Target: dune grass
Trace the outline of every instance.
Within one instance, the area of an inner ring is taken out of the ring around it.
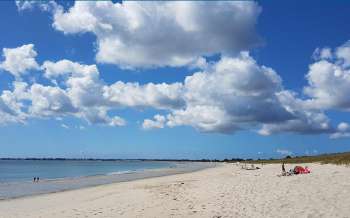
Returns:
[[[288,157],[281,159],[269,159],[245,161],[248,163],[267,163],[265,164],[272,163],[283,163],[281,162],[294,164],[299,163],[313,163],[317,162],[323,164],[327,164],[346,165],[350,165],[350,152],[343,152],[345,153],[325,154],[314,156],[308,156],[292,157]]]

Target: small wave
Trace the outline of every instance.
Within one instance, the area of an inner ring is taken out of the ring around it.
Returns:
[[[136,170],[127,170],[125,171],[120,171],[108,173],[105,175],[116,175],[125,174],[129,174],[137,172]]]

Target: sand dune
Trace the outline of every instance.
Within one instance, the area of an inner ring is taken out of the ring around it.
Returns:
[[[17,217],[40,217],[44,218],[49,217],[155,217],[350,217],[350,167],[330,165],[309,164],[312,174],[286,177],[278,177],[277,175],[280,171],[280,165],[264,165],[261,170],[243,170],[239,167],[232,164],[223,164],[217,167],[190,173],[146,179],[63,192],[9,200],[0,201],[0,217],[6,218]],[[285,167],[292,167],[292,164]]]

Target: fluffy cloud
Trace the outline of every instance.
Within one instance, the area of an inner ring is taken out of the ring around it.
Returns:
[[[103,104],[103,83],[99,77],[99,72],[96,65],[85,65],[74,62],[67,60],[61,60],[56,62],[46,61],[43,63],[42,68],[44,71],[44,77],[52,80],[54,84],[57,84],[57,79],[63,81],[64,88],[66,88],[67,95],[69,96],[73,103],[76,107],[80,107],[99,106]]]
[[[332,134],[331,134],[330,138],[335,139],[339,138],[350,137],[350,125],[347,123],[343,122],[339,124],[338,124],[337,128],[337,132],[336,132]]]
[[[296,93],[285,90],[276,94],[279,100],[286,110],[294,116],[294,119],[291,119],[284,122],[277,123],[263,124],[261,129],[257,132],[262,135],[268,135],[276,133],[285,132],[290,132],[302,134],[311,134],[330,133],[334,132],[334,128],[332,127],[328,118],[325,114],[317,110],[312,110],[308,109],[307,104],[304,100],[297,98]]]
[[[164,128],[164,125],[166,121],[166,118],[163,116],[158,114],[154,116],[154,120],[149,119],[145,119],[142,125],[142,128],[145,129],[151,129]]]
[[[104,107],[96,107],[92,108],[84,108],[80,115],[82,117],[86,120],[91,124],[103,124],[111,126],[124,126],[126,123],[126,121],[120,117],[119,116],[109,117],[107,113],[107,109]]]
[[[148,67],[193,65],[201,61],[203,55],[224,54],[231,54],[257,45],[259,40],[255,32],[255,24],[261,9],[255,2],[231,2],[227,1],[221,2],[159,2],[127,1],[120,3],[115,3],[103,1],[91,2],[81,2],[77,1],[68,11],[64,11],[62,7],[57,7],[53,14],[54,19],[53,28],[68,34],[91,32],[95,34],[97,38],[98,51],[96,55],[97,62],[116,64],[122,67]]]
[[[16,4],[18,11],[32,10],[33,8],[38,7],[42,10],[52,12],[56,10],[59,6],[55,1],[40,1],[32,0],[34,1],[28,0],[20,0],[15,2],[17,3]]]
[[[184,103],[182,97],[182,83],[165,84],[167,83],[157,84],[150,83],[143,85],[136,83],[126,83],[119,81],[111,85],[106,85],[99,77],[99,72],[96,65],[85,65],[65,60],[61,60],[56,62],[45,61],[42,67],[45,77],[52,80],[55,85],[57,83],[56,79],[63,79],[63,86],[74,107],[79,108],[83,108],[81,116],[91,123],[105,123],[112,126],[120,126],[126,123],[123,119],[118,117],[110,118],[106,115],[109,109],[128,107],[151,107],[159,109],[169,109],[181,107]]]
[[[110,116],[110,111],[122,108],[153,108],[167,113],[167,115],[157,115],[150,119],[145,119],[142,125],[144,129],[171,127],[186,125],[191,126],[200,131],[228,133],[243,129],[252,129],[263,135],[287,132],[302,134],[329,134],[334,138],[350,136],[348,123],[340,123],[337,127],[333,127],[325,111],[331,109],[350,111],[350,98],[347,94],[350,90],[350,41],[335,49],[327,47],[316,49],[313,54],[314,62],[310,66],[306,77],[308,84],[304,89],[305,97],[299,98],[298,94],[283,88],[281,78],[273,69],[259,64],[246,52],[241,52],[257,45],[260,41],[255,32],[255,25],[261,9],[256,2],[157,2],[129,1],[120,3],[106,2],[76,2],[67,10],[54,2],[37,3],[33,1],[16,2],[19,11],[26,10],[36,6],[53,14],[53,27],[65,34],[77,34],[89,32],[96,35],[97,45],[96,60],[101,63],[108,63],[127,68],[171,67],[184,66],[194,67],[202,70],[186,78],[183,82],[154,84],[127,83],[120,81],[110,85],[104,83],[99,77],[99,72],[96,65],[86,65],[66,60],[61,60],[56,62],[46,61],[40,67],[35,60],[37,54],[32,44],[10,49],[3,49],[4,60],[0,63],[0,68],[10,72],[19,81],[22,75],[31,70],[41,70],[43,77],[51,81],[51,86],[36,83],[32,84],[14,82],[14,91],[3,91],[0,102],[1,123],[12,122],[22,122],[28,117],[74,116],[85,120],[91,124],[97,123],[114,126],[126,125],[126,121],[119,116]],[[222,57],[218,62],[207,63],[205,57],[218,54]]]
[[[180,83],[167,84],[165,83],[157,84],[149,83],[144,85],[140,85],[137,83],[126,83],[119,81],[109,86],[104,86],[103,98],[107,101],[109,105],[117,107],[152,107],[160,109],[173,109],[181,107],[184,105],[183,94],[183,85]]]
[[[4,48],[3,51],[3,55],[4,59],[0,64],[0,69],[6,70],[17,78],[21,78],[19,77],[24,74],[30,70],[34,70],[39,68],[39,66],[34,58],[38,55],[34,49],[34,45],[32,44],[28,44],[15,48]]]
[[[201,131],[210,132],[231,132],[235,130],[243,128],[247,125],[255,125],[261,123],[273,123],[286,121],[293,118],[292,114],[288,112],[278,100],[276,93],[282,90],[281,79],[272,69],[264,66],[260,66],[250,57],[248,53],[244,52],[235,58],[224,57],[218,62],[209,67],[207,71],[198,72],[186,78],[184,84],[184,98],[187,106],[183,109],[174,111],[168,116],[168,126],[186,125],[190,125]]]
[[[0,125],[1,125],[9,123],[25,123],[27,116],[22,110],[23,106],[23,104],[19,101],[21,94],[26,87],[26,83],[20,82],[14,82],[14,88],[12,92],[8,90],[4,90],[0,96]]]
[[[5,93],[3,93],[0,97],[0,125],[2,125],[10,123],[19,123],[17,122],[23,123],[25,122],[25,118],[26,118],[24,113],[22,113],[18,106],[18,104],[11,99],[7,98],[10,97]]]
[[[338,60],[343,67],[346,68],[350,67],[350,40],[343,45],[337,48],[335,52],[335,54],[338,59]]]
[[[66,115],[73,114],[79,110],[75,107],[74,107],[71,100],[68,95],[66,91],[59,88],[60,87],[44,86],[39,84],[35,84],[28,90],[32,104],[30,108],[30,111],[33,115],[38,116]]]
[[[309,108],[326,109],[350,110],[350,98],[349,94],[350,90],[350,43],[348,42],[334,50],[334,52],[329,51],[327,55],[320,55],[317,62],[310,65],[308,74],[306,75],[309,85],[303,89],[305,94],[312,98],[308,100],[308,104]]]
[[[42,78],[52,82],[51,85],[21,82],[17,81],[13,82],[13,91],[7,90],[2,92],[0,100],[0,123],[23,122],[28,118],[35,117],[39,118],[72,116],[86,120],[90,124],[100,124],[112,126],[121,126],[126,125],[126,121],[118,116],[111,116],[111,111],[122,108],[152,108],[165,111],[168,115],[156,115],[151,119],[145,119],[142,125],[143,129],[149,129],[180,126],[187,125],[203,132],[210,132],[231,133],[238,130],[249,129],[258,130],[261,135],[268,135],[283,132],[289,132],[301,134],[330,134],[332,138],[337,138],[350,136],[349,124],[341,123],[337,127],[333,127],[323,109],[331,107],[346,109],[346,96],[331,90],[331,86],[344,90],[348,89],[347,78],[347,65],[344,45],[329,56],[320,50],[317,62],[310,66],[310,71],[308,75],[309,85],[304,91],[312,98],[304,99],[299,98],[297,94],[283,88],[281,78],[273,69],[259,64],[246,52],[240,52],[236,57],[222,56],[218,62],[209,63],[200,71],[186,77],[183,82],[172,83],[146,84],[118,82],[109,85],[101,81],[99,71],[96,65],[87,65],[67,60],[62,60],[55,62],[45,60],[40,67],[36,67],[37,71],[42,71]],[[330,98],[334,101],[324,101],[325,96]],[[332,82],[338,76],[343,78]]]
[[[88,93],[84,93],[78,96],[70,92],[72,88],[63,89],[56,86],[46,86],[36,83],[30,86],[26,84],[21,86],[17,85],[22,89],[18,90],[15,89],[13,92],[7,91],[3,93],[12,97],[17,104],[21,105],[21,101],[28,101],[31,103],[26,106],[27,110],[26,117],[31,117],[48,118],[55,117],[72,116],[86,120],[90,124],[102,124],[112,126],[122,126],[126,124],[125,120],[117,116],[111,117],[108,114],[108,107],[101,105],[96,101],[92,105],[87,98]],[[17,107],[17,111],[21,111],[19,107]],[[81,90],[78,86],[77,90]],[[98,97],[102,98],[102,94]]]
[[[56,101],[55,99],[56,104],[63,101],[64,103],[60,104],[61,107],[57,107],[59,112],[64,115],[71,114],[84,119],[91,124],[103,124],[111,126],[122,126],[126,124],[125,120],[117,116],[111,117],[108,114],[108,100],[104,100],[103,91],[104,84],[99,77],[99,72],[96,65],[85,65],[67,60],[61,60],[56,62],[46,61],[43,63],[42,68],[44,71],[44,77],[52,80],[56,84],[57,79],[63,83],[63,88],[55,87],[57,92]],[[31,107],[36,107],[41,106],[36,101],[32,101],[34,105]],[[55,112],[51,107],[48,111]],[[46,96],[50,93],[46,91]]]
[[[323,48],[316,48],[312,56],[314,60],[319,61],[317,60],[324,59],[332,59],[333,57],[331,49],[327,47]]]
[[[53,86],[44,85],[37,83],[30,85],[24,82],[14,82],[14,87],[13,91],[5,90],[2,95],[11,103],[12,108],[16,108],[17,114],[26,114],[24,118],[33,117],[38,117],[42,118],[51,117],[74,116],[85,120],[91,124],[103,124],[113,126],[122,126],[126,123],[123,119],[117,116],[111,117],[108,114],[108,108],[104,102],[103,97],[103,83],[99,77],[99,72],[96,65],[85,65],[67,60],[62,60],[55,62],[45,61],[41,67],[36,69],[44,71],[43,76],[53,82]],[[1,123],[9,122],[10,118],[15,122],[15,117],[10,117],[10,115],[15,116],[14,112],[10,113],[9,107],[5,107],[10,103],[4,104],[1,100],[1,111],[7,112],[6,120],[0,120]],[[27,102],[25,105],[23,102]]]
[[[183,110],[177,110],[168,116],[167,126],[171,127],[185,125],[191,126],[202,132],[214,132],[229,133],[235,130],[239,129],[226,111],[219,108],[215,106],[205,105],[207,106],[203,106],[197,105],[199,106],[194,106],[188,107]]]
[[[56,62],[46,61],[43,63],[42,67],[45,71],[44,76],[49,79],[52,79],[65,76],[69,76],[70,75],[75,77],[88,76],[94,76],[94,77],[98,76],[98,71],[96,65],[84,65],[64,59]]]
[[[58,78],[63,77],[64,84],[67,88],[67,93],[76,107],[85,107],[98,106],[103,103],[102,101],[103,89],[103,83],[99,77],[99,72],[96,65],[84,65],[66,60],[62,60],[54,63],[46,61],[43,65],[43,67],[45,70],[45,76],[49,78]]]
[[[268,135],[277,133],[288,132],[303,134],[336,134],[342,130],[332,127],[329,118],[321,111],[317,109],[313,109],[309,107],[309,101],[298,98],[296,93],[283,89],[281,82],[281,78],[270,68],[264,66],[260,66],[250,57],[248,53],[243,52],[236,58],[223,57],[220,61],[209,66],[208,70],[196,73],[186,78],[183,87],[183,98],[185,102],[185,107],[178,109],[172,109],[171,113],[166,116],[166,122],[164,118],[157,120],[145,120],[143,124],[145,126],[162,128],[165,125],[171,127],[183,125],[188,125],[204,132],[216,132],[229,133],[236,130],[256,128],[260,126],[258,133],[262,135]],[[342,136],[346,135],[343,131]]]

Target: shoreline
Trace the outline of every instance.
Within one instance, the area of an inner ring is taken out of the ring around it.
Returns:
[[[126,172],[113,172],[105,174],[93,175],[89,176],[69,177],[50,179],[43,179],[36,183],[29,181],[20,181],[0,183],[0,201],[4,201],[12,199],[24,198],[39,195],[62,192],[87,188],[111,184],[131,181],[143,179],[159,177],[184,173],[194,172],[208,168],[215,167],[218,163],[194,162],[175,162],[175,167],[169,167],[153,169],[139,170]]]

